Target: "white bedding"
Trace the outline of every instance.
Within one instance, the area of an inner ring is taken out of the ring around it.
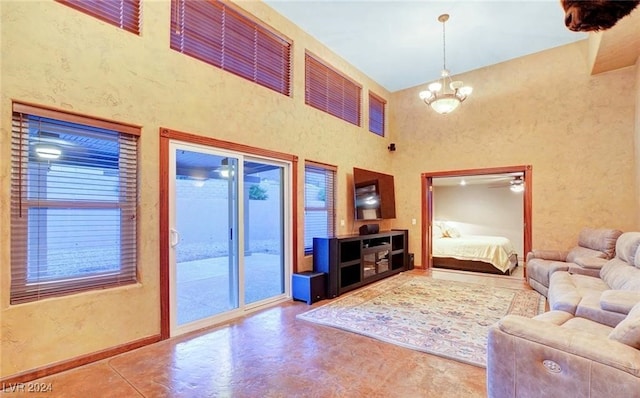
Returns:
[[[457,238],[445,237],[433,238],[432,253],[433,257],[449,257],[461,260],[471,260],[487,262],[491,264],[502,272],[508,271],[514,262],[516,252],[510,240],[504,237],[494,236],[468,235],[463,235]]]

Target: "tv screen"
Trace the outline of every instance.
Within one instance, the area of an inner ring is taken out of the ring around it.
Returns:
[[[395,218],[395,207],[394,176],[373,171],[357,168],[353,168],[355,220],[375,220]]]

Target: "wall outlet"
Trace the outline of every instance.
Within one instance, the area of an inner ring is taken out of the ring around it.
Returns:
[[[340,226],[343,227],[345,226],[345,220],[343,219],[341,220],[340,221]]]
[[[417,223],[417,221],[414,217],[411,222],[413,224],[411,225],[416,225]]]

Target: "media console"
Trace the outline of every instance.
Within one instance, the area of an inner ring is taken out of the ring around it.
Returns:
[[[392,230],[369,235],[353,235],[329,238],[313,238],[313,272],[323,272],[327,274],[326,294],[328,298],[334,298],[346,292],[408,269],[408,230]]]

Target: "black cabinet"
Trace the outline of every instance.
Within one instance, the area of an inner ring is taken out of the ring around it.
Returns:
[[[408,230],[393,230],[370,235],[353,235],[330,238],[313,238],[313,268],[315,272],[327,273],[326,298],[333,298],[356,288],[408,269]]]

